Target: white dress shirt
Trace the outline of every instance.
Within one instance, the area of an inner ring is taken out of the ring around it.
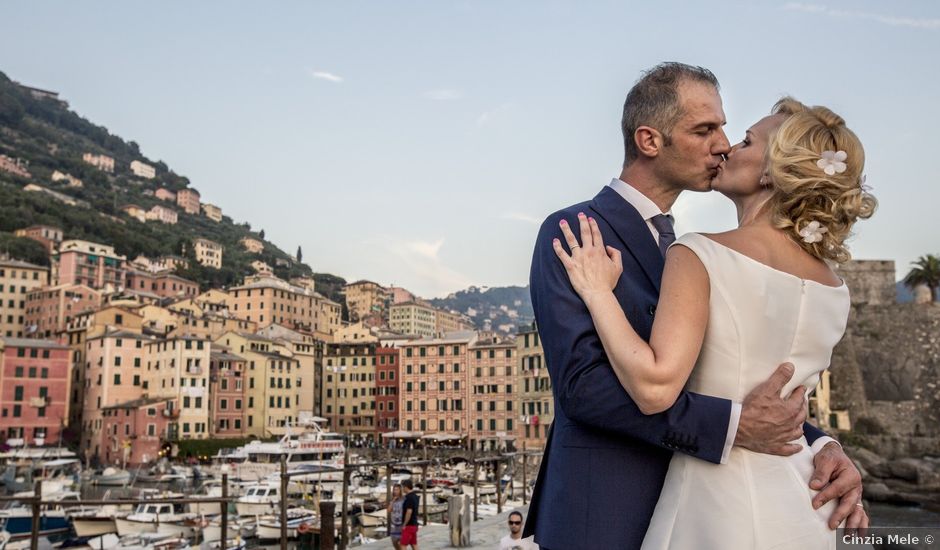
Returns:
[[[657,245],[659,244],[659,233],[650,220],[655,216],[661,214],[671,216],[671,211],[661,212],[659,208],[652,200],[630,185],[618,178],[614,178],[608,185],[631,205],[635,208],[646,223]],[[721,458],[721,463],[726,463],[735,439],[742,409],[742,403],[732,402],[731,411],[727,435]],[[835,442],[833,438],[826,436],[818,438],[810,447],[814,454],[829,442]]]

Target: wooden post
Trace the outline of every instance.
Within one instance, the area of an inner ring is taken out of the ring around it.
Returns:
[[[32,504],[32,520],[31,527],[30,550],[38,550],[39,535],[40,529],[41,515],[40,502],[42,499],[42,480],[38,480],[34,486],[34,496]]]
[[[428,522],[427,501],[427,476],[428,464],[425,462],[422,466],[422,501],[423,515],[424,521],[423,525],[427,526]]]
[[[497,505],[497,513],[500,514],[502,513],[502,496],[501,479],[502,461],[498,459],[494,462],[494,474],[496,487]]]
[[[347,548],[348,540],[347,541],[348,519],[348,489],[350,481],[349,451],[347,446],[345,451],[344,458],[342,497],[341,524],[340,540],[339,549],[344,550]]]
[[[390,533],[392,524],[392,512],[391,508],[392,502],[392,493],[393,493],[391,472],[392,472],[391,464],[390,463],[386,465],[386,481],[387,489],[386,494],[387,514],[387,532]]]
[[[479,465],[474,457],[473,470],[473,521],[478,521],[478,502],[479,498],[478,489],[478,483]]]
[[[281,476],[280,527],[280,550],[287,550],[287,503],[288,481],[286,459],[286,454],[281,454]],[[225,548],[225,541],[222,548]]]
[[[320,550],[335,550],[335,502],[329,501],[321,500],[319,504],[320,526],[319,532]]]
[[[227,500],[228,496],[228,473],[222,473],[222,498],[225,500],[220,504],[221,512],[221,532],[222,540],[220,548],[227,549],[228,509],[228,504]]]
[[[527,504],[527,464],[526,443],[527,442],[523,441],[522,450],[523,448],[522,459],[522,497],[523,505]]]

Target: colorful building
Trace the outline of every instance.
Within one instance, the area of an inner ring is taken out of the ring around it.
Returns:
[[[27,300],[28,293],[36,288],[40,288],[48,284],[49,269],[44,267],[17,260],[0,257],[0,336],[21,338],[25,336]]]
[[[400,391],[400,427],[408,431],[430,432],[464,436],[470,432],[471,407],[469,401],[471,379],[469,366],[468,347],[478,339],[476,333],[467,333],[446,338],[410,340],[400,343],[399,387]]]
[[[186,188],[176,192],[176,201],[178,205],[183,208],[185,212],[194,215],[198,215],[200,212],[200,195],[197,190],[190,188]]]
[[[113,247],[92,242],[77,240],[62,241],[57,253],[53,258],[57,267],[54,278],[57,285],[72,284],[82,284],[94,289],[101,289],[109,285],[114,288],[124,285],[126,257],[116,254]]]
[[[374,438],[376,429],[376,387],[375,376],[376,344],[360,344],[328,343],[324,349],[324,376],[322,404],[323,416],[328,419],[333,431],[349,434],[356,434]]]
[[[0,337],[0,427],[0,436],[4,437],[7,444],[15,443],[32,446],[55,445],[61,443],[61,431],[68,421],[69,361],[69,347],[50,341],[30,339]]]
[[[518,436],[528,449],[543,449],[548,436],[548,432],[554,416],[553,409],[554,405],[551,382],[539,336],[536,326],[534,324],[519,330],[516,338],[518,363],[518,372],[516,382],[516,388],[520,403]]]
[[[395,347],[379,345],[376,349],[376,394],[375,398],[376,406],[376,429],[379,433],[400,430],[400,402],[399,398],[400,364],[400,350]]]
[[[238,437],[244,437],[246,433],[245,426],[246,401],[244,384],[246,367],[245,359],[218,346],[214,346],[210,354],[210,389],[209,394],[212,401],[210,409],[210,435],[215,438]]]
[[[102,305],[102,293],[84,285],[68,284],[50,287],[40,287],[27,292],[26,302],[24,335],[31,338],[48,338],[53,337],[66,330],[67,325],[80,314],[96,310]]]
[[[102,443],[99,459],[106,464],[129,466],[139,466],[154,462],[160,458],[162,450],[167,448],[170,436],[170,426],[176,412],[173,406],[173,401],[160,398],[143,397],[129,401],[102,407]]]

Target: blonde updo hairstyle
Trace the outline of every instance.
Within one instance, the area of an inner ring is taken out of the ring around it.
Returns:
[[[786,115],[786,119],[770,139],[766,159],[766,170],[774,190],[770,203],[774,226],[791,233],[791,237],[806,251],[820,259],[840,263],[848,261],[851,257],[845,244],[853,225],[859,218],[868,219],[874,212],[878,201],[863,187],[864,149],[856,134],[847,128],[843,119],[826,107],[805,105],[790,97],[785,97],[775,104],[772,113]],[[846,170],[829,176],[817,164],[824,151],[845,151]],[[798,233],[814,220],[827,229],[819,242],[806,243]]]

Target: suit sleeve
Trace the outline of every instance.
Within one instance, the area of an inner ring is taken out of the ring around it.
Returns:
[[[720,463],[728,432],[732,401],[683,391],[670,409],[655,415],[644,415],[621,385],[611,367],[588,310],[570,284],[567,274],[552,247],[552,239],[561,237],[557,215],[552,215],[542,225],[537,239],[530,276],[530,288],[534,311],[557,405],[567,418],[586,428],[638,439],[663,448],[688,454],[713,463]]]

